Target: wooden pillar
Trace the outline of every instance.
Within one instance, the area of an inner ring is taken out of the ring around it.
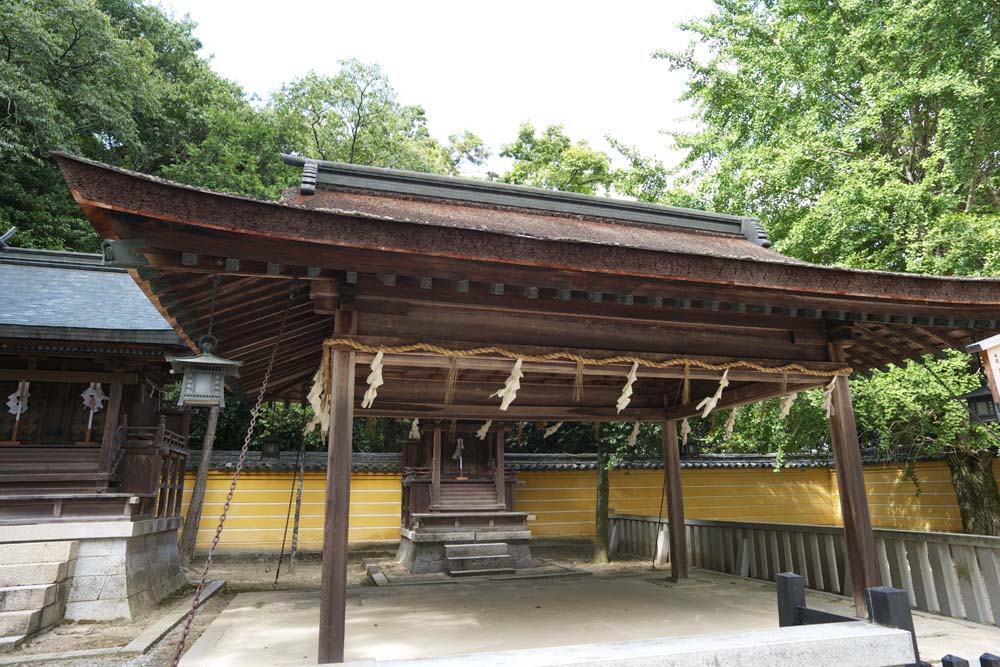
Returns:
[[[321,598],[318,663],[338,663],[344,661],[350,487],[355,373],[355,351],[332,350],[331,355],[331,415],[328,442],[328,452],[321,588]],[[340,310],[336,314],[335,333],[348,333],[352,330],[351,321],[356,313]]]
[[[688,563],[681,477],[679,446],[677,434],[676,421],[670,420],[663,423],[663,455],[665,484],[668,507],[668,529],[671,570],[671,579],[676,580],[688,578]]]
[[[848,378],[842,375],[837,377],[833,394],[833,408],[829,420],[830,430],[836,468],[848,562],[852,579],[854,603],[858,617],[864,617],[867,612],[865,588],[880,586],[880,576],[877,564],[875,545],[864,479],[864,475]],[[844,362],[844,356],[839,347],[831,344],[831,361]]]
[[[201,447],[201,457],[179,544],[179,550],[182,564],[186,566],[192,560],[195,550],[205,494],[207,486],[207,476],[210,469],[215,436],[220,410],[219,406],[212,406],[209,411],[207,420],[206,429]]]
[[[432,508],[440,503],[441,481],[441,430],[438,426],[433,429],[433,437],[431,468],[431,506]]]
[[[497,504],[506,508],[504,468],[504,434],[502,430],[498,430],[496,434],[495,473],[495,481],[497,497]]]
[[[102,437],[99,470],[103,473],[109,473],[112,462],[116,432],[119,422],[123,391],[123,377],[121,373],[115,373],[111,385],[111,391],[105,415]]]

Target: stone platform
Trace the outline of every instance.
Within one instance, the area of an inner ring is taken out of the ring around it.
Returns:
[[[34,544],[74,544],[65,565],[63,600],[66,619],[76,621],[104,621],[122,618],[131,619],[168,596],[187,583],[180,561],[177,545],[177,531],[181,522],[180,517],[142,520],[70,521],[0,526],[0,546],[29,552]],[[44,561],[56,560],[55,556],[43,556]],[[55,553],[55,547],[46,547],[45,552]]]
[[[430,513],[412,515],[412,528],[400,528],[400,543],[397,560],[415,574],[439,573],[448,571],[447,547],[481,544],[506,544],[510,567],[516,570],[530,568],[533,564],[530,548],[531,531],[527,527],[528,514],[516,512],[470,512],[466,513]]]

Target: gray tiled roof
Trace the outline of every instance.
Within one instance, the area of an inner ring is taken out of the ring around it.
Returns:
[[[77,253],[67,253],[9,248],[0,251],[0,336],[16,338],[36,338],[180,345],[178,336],[145,296],[126,271],[102,266],[100,256]]]

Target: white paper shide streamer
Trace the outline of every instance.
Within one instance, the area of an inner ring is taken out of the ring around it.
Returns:
[[[19,381],[17,388],[8,398],[7,405],[10,414],[14,415],[15,420],[19,420],[21,415],[28,410],[28,400],[30,396],[29,387],[29,382],[25,381]]]
[[[319,366],[312,379],[312,385],[308,394],[307,399],[313,411],[313,416],[304,428],[303,434],[308,435],[319,425],[321,431],[321,435],[325,438],[329,431],[330,421],[331,398],[329,389],[331,368],[329,351],[325,349]]]
[[[782,399],[779,409],[779,419],[784,420],[789,415],[794,403],[798,396],[798,392],[791,392]]]
[[[687,418],[683,418],[681,422],[680,434],[681,436],[681,442],[683,446],[686,446],[688,441],[688,437],[692,431]]]
[[[706,397],[695,407],[702,410],[702,418],[706,418],[715,408],[721,398],[723,390],[729,385],[728,376],[728,369],[726,369],[720,379],[719,384],[714,394],[710,397]]]
[[[483,425],[476,433],[477,437],[481,440],[485,440],[493,422],[492,420],[487,420]]]
[[[548,438],[559,430],[564,422],[557,422],[557,423],[545,429],[543,436],[543,440]]]
[[[511,372],[505,383],[504,387],[490,395],[490,398],[501,397],[500,411],[506,411],[511,403],[516,399],[517,393],[520,388],[520,381],[523,377],[522,366],[523,360],[519,357],[515,362]]]
[[[616,403],[617,413],[621,413],[630,403],[633,392],[633,386],[637,378],[638,362],[633,362],[631,369],[627,375],[626,382],[622,390],[621,394]]]
[[[627,444],[628,448],[634,448],[636,444],[638,436],[640,432],[640,423],[636,421],[628,437]]]
[[[102,409],[103,405],[107,398],[100,383],[90,383],[89,387],[81,393],[81,397],[85,406],[89,410],[88,421],[86,429],[86,441],[90,439],[93,424],[94,414]]]
[[[729,439],[732,435],[734,429],[737,410],[734,407],[730,412],[724,426],[724,430],[726,439]]]
[[[367,378],[368,388],[362,400],[361,407],[364,409],[370,408],[377,396],[378,387],[384,384],[382,373],[383,369],[383,353],[381,350],[377,352],[370,365],[371,371]]]
[[[833,394],[835,389],[837,377],[834,377],[824,389],[824,406],[828,420],[834,413],[833,398]]]
[[[411,422],[410,426],[410,430],[408,436],[409,439],[420,439],[421,435],[419,427],[419,418],[414,418]]]

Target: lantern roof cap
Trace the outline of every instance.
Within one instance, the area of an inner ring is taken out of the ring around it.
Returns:
[[[984,384],[978,388],[973,390],[956,396],[957,399],[970,399],[988,396],[992,398],[992,393],[989,387]]]
[[[170,363],[174,372],[181,370],[184,365],[210,365],[221,366],[226,374],[236,376],[239,368],[244,362],[223,358],[206,352],[197,355],[178,357],[180,356],[167,356],[166,361]]]

